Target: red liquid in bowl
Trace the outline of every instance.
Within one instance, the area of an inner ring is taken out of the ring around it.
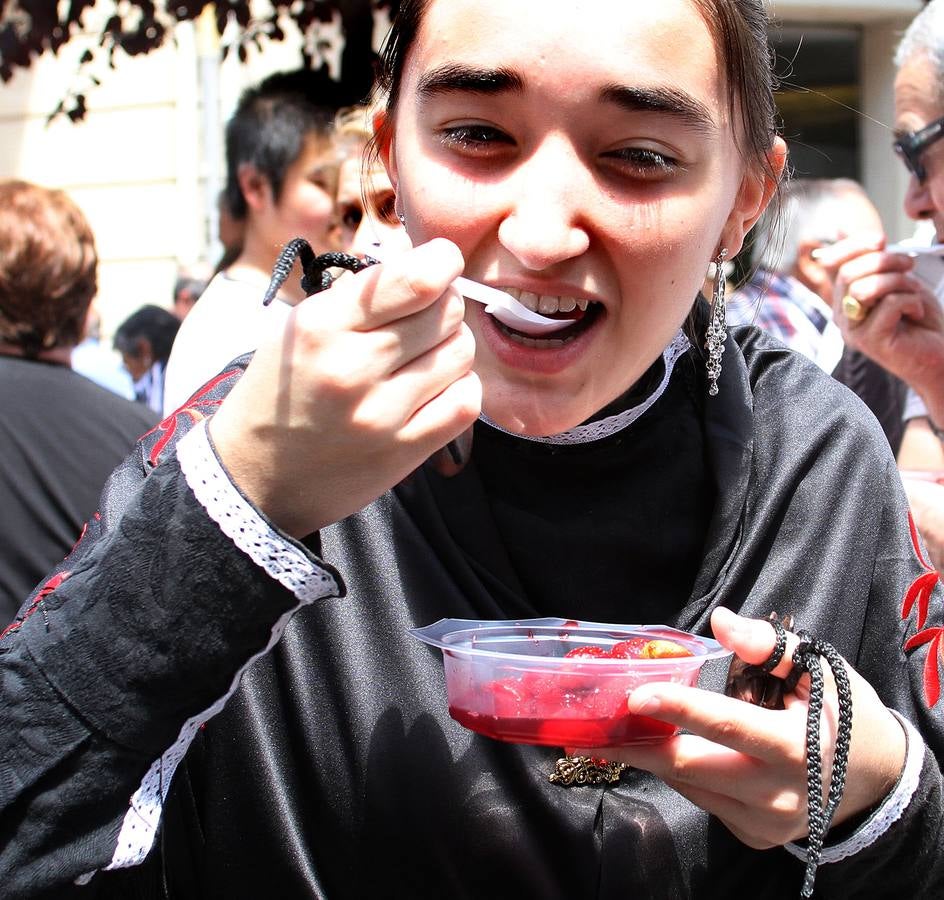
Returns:
[[[530,671],[466,684],[466,690],[454,688],[450,696],[449,714],[464,727],[498,740],[558,747],[603,747],[662,741],[676,733],[676,726],[649,717],[632,714],[627,710],[627,694],[648,678],[639,674],[604,675],[591,666],[579,663],[560,672]]]
[[[450,705],[449,714],[464,727],[488,737],[509,742],[547,746],[583,748],[623,746],[630,744],[659,742],[673,736],[677,730],[675,726],[649,717],[630,714],[597,719],[557,717],[550,719],[515,717],[501,717],[474,712]]]

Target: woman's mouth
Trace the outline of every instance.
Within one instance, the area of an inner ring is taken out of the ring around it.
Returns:
[[[575,339],[595,322],[603,312],[602,304],[583,298],[568,296],[545,295],[510,287],[501,288],[530,310],[550,318],[560,317],[563,321],[560,331],[546,332],[540,337],[512,328],[492,316],[492,320],[500,332],[511,340],[523,346],[538,349],[555,349],[563,346]]]

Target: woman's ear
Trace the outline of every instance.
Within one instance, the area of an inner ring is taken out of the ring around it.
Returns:
[[[728,249],[728,258],[733,258],[742,248],[744,239],[765,209],[772,198],[781,180],[786,165],[787,149],[785,142],[779,137],[775,137],[771,148],[767,154],[767,167],[762,170],[752,167],[745,172],[733,207],[724,226],[721,245]]]
[[[385,111],[377,111],[373,117],[373,126],[376,145],[380,160],[383,164],[395,192],[398,184],[398,170],[395,151],[395,142],[393,132],[393,124]]]
[[[237,170],[237,180],[247,206],[253,213],[257,213],[267,207],[272,205],[273,199],[271,185],[268,178],[263,174],[251,163],[242,163]]]

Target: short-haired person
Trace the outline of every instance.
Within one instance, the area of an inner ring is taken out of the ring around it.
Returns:
[[[65,193],[20,181],[0,181],[0,628],[7,623],[42,576],[68,553],[93,514],[107,476],[132,448],[136,439],[153,425],[158,417],[146,408],[122,398],[71,370],[71,352],[82,340],[89,308],[97,290],[97,257],[92,229],[79,209]]]
[[[275,303],[263,308],[262,301],[274,263],[285,243],[298,236],[306,237],[318,253],[331,249],[338,159],[333,139],[334,111],[323,80],[315,72],[279,72],[244,92],[226,128],[227,180],[223,200],[229,215],[243,226],[238,256],[213,278],[197,306],[184,320],[167,366],[163,408],[168,412],[180,406],[195,390],[237,356],[254,349],[267,330],[281,326],[290,308],[304,296],[296,282],[286,282]]]
[[[166,365],[176,336],[182,323],[176,315],[161,307],[150,304],[138,309],[122,322],[116,331],[113,340],[114,348],[120,353],[125,367],[131,376],[136,400],[145,404],[158,413],[162,412]]]
[[[732,294],[729,306],[730,324],[755,324],[815,362],[826,372],[831,373],[842,355],[843,345],[841,333],[832,320],[833,283],[829,275],[813,252],[861,228],[881,229],[881,218],[860,184],[848,179],[798,179],[785,182],[781,191],[781,201],[776,209],[768,209],[753,231],[752,272],[749,281]]]
[[[0,835],[0,879],[16,897],[65,890],[78,879],[104,895],[463,898],[645,898],[942,896],[944,711],[937,688],[944,591],[925,567],[887,441],[864,405],[812,363],[753,327],[725,328],[723,269],[777,189],[787,150],[777,134],[764,0],[401,0],[381,70],[389,98],[377,138],[413,248],[343,278],[293,308],[285,324],[141,446],[141,455],[116,475],[124,491],[105,536],[81,545],[55,572],[71,573],[0,641]],[[725,667],[715,667],[698,687],[656,679],[613,699],[508,674],[488,688],[497,718],[624,721],[623,713],[659,718],[682,732],[658,743],[613,747],[574,748],[492,740],[488,711],[471,731],[450,716],[441,653],[415,640],[408,629],[447,618],[502,620],[542,618],[657,623],[715,636],[785,699],[766,708],[724,693]],[[458,276],[510,291],[552,320],[541,332],[461,296]],[[425,460],[471,428],[454,459],[467,464],[447,479]],[[771,623],[769,613],[790,614],[809,639]],[[713,304],[699,296],[711,269]],[[901,603],[916,582],[921,602]],[[31,746],[10,736],[29,726]]]
[[[915,260],[902,253],[885,253],[886,237],[879,231],[853,236],[823,251],[819,258],[836,272],[834,308],[847,345],[864,353],[907,383],[920,400],[910,415],[898,454],[899,467],[906,473],[917,469],[944,474],[944,310],[931,288],[913,272]],[[933,223],[937,242],[944,242],[944,140],[944,35],[944,0],[932,0],[908,27],[896,53],[895,108],[896,149],[911,174],[903,207],[911,219]],[[906,478],[906,486],[916,520],[936,564],[944,567],[944,487],[929,480]]]
[[[878,212],[860,184],[848,178],[795,178],[782,185],[779,206],[767,210],[753,231],[752,270],[749,280],[732,294],[728,305],[730,324],[756,324],[795,351],[801,352],[860,396],[877,417],[894,451],[898,449],[903,429],[902,415],[906,388],[902,382],[863,355],[845,347],[840,328],[834,321],[832,306],[835,274],[817,258],[822,249],[861,229],[877,231],[883,227]]]
[[[187,316],[206,289],[210,276],[205,266],[187,266],[179,269],[172,293],[172,312],[178,319],[183,320]]]

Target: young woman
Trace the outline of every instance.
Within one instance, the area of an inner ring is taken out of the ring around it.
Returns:
[[[655,684],[628,697],[629,707],[681,725],[687,732],[660,745],[593,753],[629,764],[617,785],[563,787],[547,778],[562,751],[493,741],[465,730],[448,716],[441,659],[406,632],[443,617],[504,618],[551,615],[615,622],[661,622],[717,636],[743,660],[788,678],[798,640],[757,619],[777,610],[848,658],[854,718],[850,751],[833,753],[842,724],[835,685],[828,681],[820,736],[825,760],[845,772],[846,789],[826,839],[815,887],[825,896],[932,895],[944,863],[932,850],[941,828],[941,708],[935,696],[942,599],[911,530],[887,441],[859,404],[811,364],[746,328],[726,336],[719,373],[718,320],[698,297],[708,269],[734,253],[775,190],[785,152],[774,131],[763,4],[754,0],[581,1],[406,0],[386,55],[389,107],[378,140],[414,250],[338,282],[295,307],[282,334],[213,381],[192,404],[147,438],[104,495],[101,518],[3,638],[2,876],[19,897],[91,879],[104,896],[150,887],[169,896],[626,897],[796,897],[804,882],[805,838],[815,864],[819,841],[807,820],[809,676],[788,687],[784,709],[766,709],[722,694],[723,671],[699,689]],[[525,304],[577,322],[541,338],[508,329],[450,287],[459,274],[516,292]],[[472,426],[472,457],[456,477],[443,478],[423,461]]]

